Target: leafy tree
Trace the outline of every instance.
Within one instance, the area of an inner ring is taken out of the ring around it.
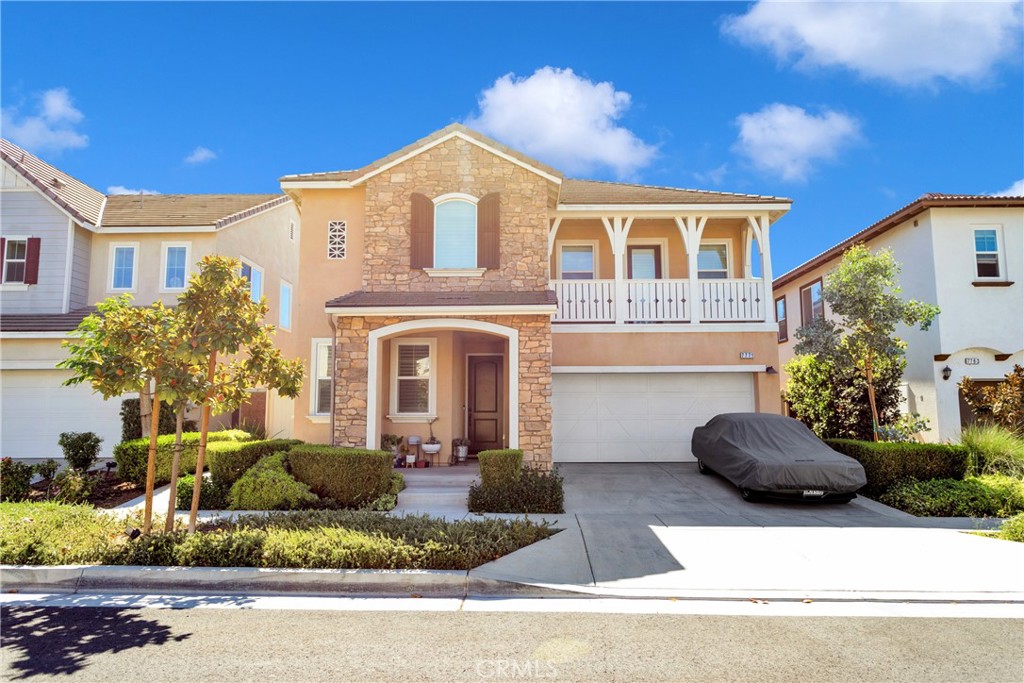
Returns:
[[[274,327],[262,323],[268,309],[264,299],[253,301],[248,280],[240,275],[240,261],[218,256],[207,256],[199,263],[199,272],[191,279],[188,289],[179,296],[178,312],[189,324],[182,331],[185,342],[180,348],[181,360],[192,366],[205,369],[197,383],[168,397],[173,401],[180,394],[202,406],[197,464],[189,522],[190,532],[195,530],[206,450],[210,415],[235,409],[245,401],[251,388],[260,387],[277,390],[280,395],[294,399],[301,388],[303,369],[301,359],[285,360],[273,344]]]
[[[1003,381],[994,386],[979,386],[967,376],[958,385],[963,393],[964,399],[976,413],[993,421],[1020,435],[1024,435],[1024,367],[1016,364],[1011,372],[1006,375]]]
[[[926,331],[939,311],[938,306],[901,298],[898,283],[900,266],[889,249],[873,253],[862,243],[848,249],[835,269],[826,276],[822,294],[833,314],[839,318],[839,322],[822,318],[796,332],[800,342],[794,347],[798,354],[813,352],[830,354],[833,362],[848,361],[864,378],[871,415],[872,438],[877,441],[880,412],[877,397],[877,374],[904,356],[905,343],[895,336],[896,326],[901,323]],[[833,342],[841,337],[841,345]]]

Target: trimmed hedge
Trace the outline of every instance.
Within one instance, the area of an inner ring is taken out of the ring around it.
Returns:
[[[227,507],[227,491],[213,482],[210,478],[204,477],[200,491],[200,502],[199,509],[204,510],[221,510]],[[190,510],[194,487],[194,475],[186,474],[177,479],[176,504],[176,510]]]
[[[114,455],[119,476],[141,485],[145,485],[149,445],[149,439],[141,438],[123,442],[114,447]],[[161,485],[169,482],[175,439],[174,434],[157,436],[156,484]],[[182,436],[183,447],[179,472],[195,471],[200,434],[196,432],[185,432]],[[241,430],[224,430],[208,432],[208,444],[226,441],[240,442],[251,440],[251,435]]]
[[[875,442],[841,439],[828,439],[825,443],[835,450],[859,461],[864,467],[867,479],[863,493],[870,495],[882,493],[908,479],[923,481],[935,479],[949,479],[962,480],[968,472],[969,454],[967,449],[959,445],[897,442]]]
[[[231,487],[229,495],[229,509],[242,510],[292,510],[315,504],[320,499],[311,492],[308,486],[298,481],[287,471],[286,454],[279,452],[264,458],[251,467]]]
[[[319,496],[328,498],[346,507],[359,507],[376,500],[391,489],[392,455],[386,451],[351,448],[340,448],[312,445],[300,445],[288,452],[288,462],[293,476],[299,481],[309,486],[312,491]]]
[[[1011,518],[1007,519],[999,530],[998,537],[1007,540],[1024,543],[1024,513],[1020,513]]]
[[[519,479],[523,460],[523,451],[518,449],[503,449],[501,450],[488,450],[482,451],[478,454],[479,468],[482,484],[486,487],[501,487],[509,485]]]
[[[470,512],[513,513],[525,514],[532,513],[560,514],[564,512],[564,500],[563,479],[555,472],[545,472],[527,468],[522,471],[519,478],[496,486],[490,486],[482,483],[471,486],[468,498],[468,508]]]
[[[924,481],[909,480],[895,486],[889,491],[880,496],[880,502],[918,516],[955,517],[1008,517],[1024,511],[1024,481],[1003,475],[984,475],[977,477],[969,477],[965,480],[939,479]]]
[[[303,442],[299,440],[283,439],[242,442],[222,442],[208,446],[206,459],[213,481],[226,490],[235,483],[252,467],[263,458],[278,452],[287,451]]]

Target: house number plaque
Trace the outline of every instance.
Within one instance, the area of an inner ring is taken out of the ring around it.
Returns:
[[[964,361],[965,365],[972,366],[980,364],[980,358],[976,357],[966,357]]]

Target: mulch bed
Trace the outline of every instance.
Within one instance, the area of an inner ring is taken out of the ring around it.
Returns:
[[[113,508],[145,493],[144,487],[133,482],[121,479],[116,474],[95,470],[88,473],[93,479],[92,493],[86,502],[98,508]],[[32,485],[29,501],[38,502],[46,500],[46,492],[49,480],[42,480]]]

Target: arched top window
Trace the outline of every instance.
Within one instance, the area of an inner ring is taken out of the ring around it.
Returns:
[[[477,267],[477,203],[460,198],[443,199],[435,204],[434,267],[440,269],[465,269]]]

